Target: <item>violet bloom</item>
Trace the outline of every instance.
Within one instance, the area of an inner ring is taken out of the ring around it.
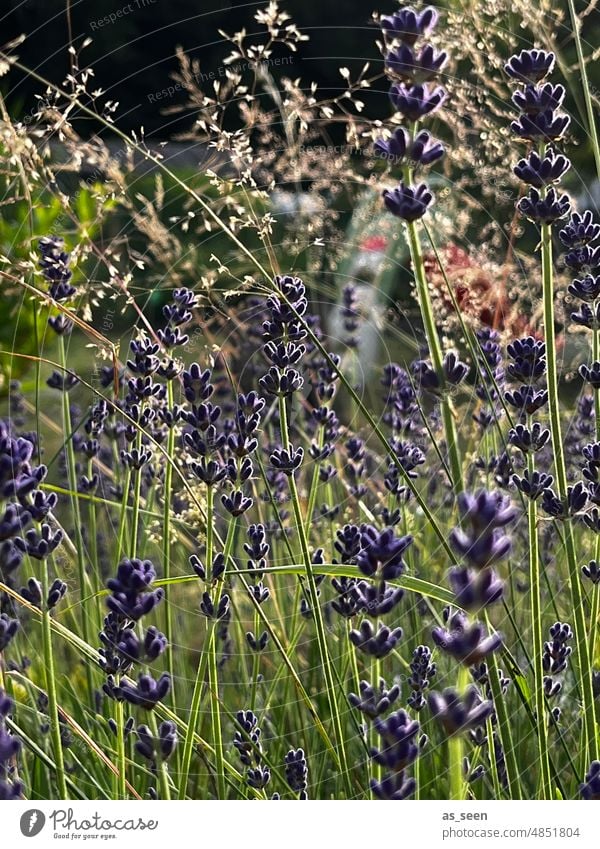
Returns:
[[[105,691],[118,700],[123,700],[133,705],[139,706],[147,710],[153,710],[159,702],[165,700],[171,689],[171,679],[168,673],[163,673],[157,681],[147,674],[140,674],[137,683],[124,681],[119,685],[115,686],[110,678],[105,686]]]
[[[380,678],[378,686],[374,687],[364,680],[359,683],[360,696],[353,693],[348,694],[348,699],[351,705],[370,719],[373,719],[386,713],[397,700],[400,695],[400,686],[394,685],[388,690],[384,679]]]
[[[390,17],[382,17],[381,24],[386,43],[385,72],[393,80],[401,80],[390,87],[390,98],[395,111],[402,116],[406,126],[395,129],[392,138],[378,140],[375,145],[375,153],[393,165],[407,164],[416,167],[428,166],[443,156],[445,148],[422,128],[417,129],[416,124],[439,109],[447,97],[443,87],[432,82],[447,64],[448,55],[427,42],[415,47],[418,37],[426,35],[437,23],[437,14],[429,8],[419,13],[409,7]],[[414,222],[423,216],[433,201],[433,195],[426,184],[410,185],[403,181],[395,189],[386,189],[383,194],[385,205],[392,214],[408,222]]]
[[[486,721],[493,713],[493,705],[491,701],[483,700],[479,691],[475,686],[469,686],[464,696],[460,696],[456,691],[450,688],[445,689],[442,693],[432,692],[428,699],[429,707],[433,717],[439,722],[448,736],[454,735],[484,725]]]
[[[420,36],[427,35],[436,25],[438,18],[438,12],[432,7],[428,7],[422,10],[416,10],[408,5],[389,16],[381,16],[380,25],[385,35],[410,45],[414,44]]]
[[[404,126],[396,129],[390,138],[380,139],[374,143],[374,150],[377,155],[396,165],[400,164],[408,157],[414,164],[429,165],[443,157],[445,151],[443,145],[432,137],[426,130],[421,130],[413,140]]]
[[[502,637],[496,633],[488,636],[483,624],[479,622],[470,623],[464,614],[459,611],[450,616],[446,628],[437,627],[432,630],[432,637],[436,645],[444,652],[450,655],[465,666],[477,665],[490,654],[498,650],[502,644]]]
[[[361,548],[356,559],[359,570],[366,576],[371,578],[376,577],[385,580],[392,580],[402,575],[405,569],[405,564],[402,556],[414,539],[410,536],[396,537],[393,529],[388,528],[380,531],[370,525],[361,526],[360,539]]]
[[[517,512],[508,499],[500,493],[482,490],[474,494],[462,493],[458,496],[459,511],[463,522],[463,527],[454,529],[450,535],[450,541],[456,552],[475,569],[484,569],[505,558],[511,549],[511,542],[502,529],[516,518]]]
[[[171,757],[175,751],[178,740],[177,728],[173,722],[166,720],[159,725],[156,737],[147,726],[143,725],[138,726],[136,732],[138,739],[135,744],[135,748],[138,753],[149,762],[151,769],[155,770],[158,761],[167,762]]]
[[[156,572],[151,560],[125,559],[119,563],[116,577],[108,580],[107,587],[111,592],[107,599],[107,605],[110,610],[128,619],[135,621],[151,612],[162,599],[165,592],[161,589],[152,589],[151,585],[156,577]]]
[[[420,712],[426,705],[424,694],[429,688],[431,680],[437,675],[437,666],[432,660],[432,653],[430,647],[423,645],[419,645],[413,652],[412,660],[410,664],[411,674],[407,682],[411,688],[411,693],[408,699],[408,703],[415,711]]]
[[[584,800],[600,800],[600,761],[593,761],[590,765],[589,771],[587,773],[584,781],[580,786],[580,794]]]
[[[418,83],[426,82],[437,75],[447,62],[448,54],[443,51],[437,51],[431,44],[425,44],[418,53],[406,44],[400,44],[399,46],[390,50],[385,59],[387,69],[396,77]]]
[[[21,742],[6,729],[6,719],[12,713],[13,704],[11,700],[0,687],[0,801],[18,800],[22,797],[23,785],[16,777],[14,766],[14,760],[21,749]]]
[[[284,763],[286,780],[291,790],[298,795],[299,799],[304,800],[308,798],[307,792],[308,782],[308,768],[305,754],[303,749],[300,748],[296,750],[292,749],[285,754]]]
[[[398,627],[391,629],[384,625],[380,625],[376,628],[369,620],[364,619],[360,624],[359,628],[349,632],[349,639],[358,650],[372,657],[379,658],[385,657],[391,653],[402,636],[402,629]]]
[[[17,619],[12,619],[5,613],[0,613],[0,654],[6,649],[18,631],[19,623]]]
[[[424,216],[428,208],[432,204],[434,196],[424,182],[415,187],[406,185],[401,181],[396,188],[391,190],[386,189],[383,193],[384,201],[387,208],[393,215],[409,222],[413,222]]]
[[[511,56],[505,66],[505,70],[508,76],[519,81],[529,83],[538,83],[552,72],[555,64],[555,56],[552,52],[536,49],[522,50],[519,54]]]

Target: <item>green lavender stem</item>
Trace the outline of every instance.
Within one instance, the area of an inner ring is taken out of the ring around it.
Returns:
[[[218,798],[223,801],[226,797],[225,782],[224,759],[221,720],[218,690],[217,630],[215,626],[211,632],[208,650],[208,666],[211,712],[213,744],[215,751],[215,765],[218,794]]]
[[[589,639],[589,646],[590,656],[593,662],[595,654],[597,636],[600,599],[600,584],[594,583],[592,590],[592,597],[590,618]],[[595,423],[596,441],[600,443],[600,390],[594,389],[594,403]],[[595,328],[592,332],[592,361],[599,361],[600,357],[600,331]],[[594,557],[597,563],[600,561],[600,535],[595,536]]]
[[[166,761],[159,754],[158,758],[157,769],[159,784],[161,792],[161,799],[168,802],[171,798],[168,768]],[[150,711],[150,715],[149,726],[155,740],[159,739],[156,716],[154,711]]]
[[[587,68],[583,51],[580,32],[580,22],[577,15],[575,7],[574,0],[568,0],[569,11],[578,60],[578,69],[580,74],[587,115],[587,129],[592,142],[592,146],[596,167],[597,175],[600,179],[600,145],[595,121],[596,121],[591,89],[588,78],[587,72]]]
[[[131,524],[130,557],[135,558],[137,554],[140,512],[141,488],[141,481],[142,473],[141,469],[135,469],[133,475],[134,481],[133,485],[134,487],[132,507]],[[142,442],[141,431],[138,429],[135,440],[135,446],[139,452],[141,448]]]
[[[558,494],[562,501],[566,504],[567,492],[567,477],[561,428],[560,415],[554,319],[554,289],[551,227],[547,224],[543,224],[541,230],[543,305],[547,364],[547,380],[550,422]],[[577,654],[576,663],[581,692],[584,726],[591,761],[598,759],[598,746],[596,734],[592,680],[592,671],[589,652],[578,563],[571,522],[567,519],[565,523],[565,544],[569,573],[569,581],[572,603]]]
[[[171,578],[171,504],[172,476],[173,470],[171,461],[174,455],[174,442],[175,438],[174,427],[170,425],[167,438],[167,451],[168,459],[165,470],[163,502],[164,506],[162,534],[163,532],[163,571],[166,579]],[[165,614],[165,624],[166,636],[171,646],[173,646],[173,632],[172,607],[166,593],[164,606]],[[172,683],[171,698],[171,706],[176,710],[176,681],[174,671],[174,655],[173,648],[170,649],[168,663]],[[167,399],[168,409],[172,410],[174,405],[173,388],[173,380],[167,380]]]
[[[52,643],[52,631],[49,611],[47,605],[47,600],[50,586],[47,560],[45,557],[42,561],[41,577],[42,589],[42,627],[46,690],[48,698],[48,712],[56,772],[58,795],[61,800],[68,800],[59,718],[54,663],[54,653]]]
[[[548,747],[546,713],[544,689],[543,652],[543,637],[541,603],[539,547],[537,524],[537,504],[534,498],[530,498],[527,505],[529,537],[529,562],[534,675],[535,706],[540,768],[541,792],[541,798],[548,800],[552,798],[551,789],[551,780]],[[531,452],[528,456],[528,469],[531,478],[535,467],[534,456]]]
[[[495,709],[498,721],[498,732],[504,755],[506,772],[510,798],[518,800],[522,799],[519,777],[519,770],[516,759],[515,749],[513,743],[511,729],[511,719],[509,715],[506,700],[501,689],[498,663],[495,652],[489,656],[489,679]],[[491,634],[493,629],[488,615],[486,613],[486,622],[488,630]]]
[[[341,720],[341,715],[337,699],[337,694],[331,668],[331,660],[327,644],[325,630],[309,548],[295,479],[293,473],[289,477],[289,485],[296,527],[300,542],[316,629],[320,658],[323,665],[330,713],[334,726],[339,760],[348,797],[351,798],[352,789]],[[287,451],[290,447],[286,403],[284,398],[279,396],[279,412],[282,444]]]
[[[71,506],[77,554],[77,559],[79,590],[81,597],[81,622],[83,639],[86,643],[90,644],[90,633],[87,606],[83,600],[86,594],[86,590],[93,592],[94,590],[85,567],[85,549],[82,532],[83,526],[77,494],[77,482],[76,463],[72,437],[72,427],[68,391],[61,392],[62,400],[63,426],[66,441],[65,448]],[[65,343],[64,337],[59,335],[59,356],[63,372],[67,372]],[[86,672],[89,694],[93,694],[94,688],[92,673],[90,665],[86,663]]]
[[[443,382],[443,357],[439,338],[434,317],[429,288],[425,272],[422,249],[415,222],[407,222],[407,227],[411,257],[417,289],[417,294],[429,350],[434,368],[442,384]],[[464,490],[462,463],[452,407],[449,397],[445,394],[440,403],[454,492],[458,494]]]
[[[115,703],[115,718],[117,738],[117,765],[119,774],[117,778],[117,800],[127,800],[126,775],[125,736],[124,703],[118,699]],[[116,679],[116,685],[118,686],[120,680]]]

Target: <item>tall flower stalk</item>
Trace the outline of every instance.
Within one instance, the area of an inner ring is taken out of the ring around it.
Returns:
[[[518,202],[518,210],[540,228],[544,334],[546,343],[548,402],[550,425],[559,507],[554,511],[556,518],[564,519],[564,545],[567,559],[577,647],[577,665],[581,694],[586,746],[594,760],[598,755],[592,672],[583,604],[581,581],[571,518],[574,508],[568,483],[561,422],[555,321],[552,225],[570,212],[570,200],[555,187],[570,166],[568,159],[553,147],[562,139],[571,119],[560,111],[565,94],[564,86],[543,82],[555,65],[555,54],[541,50],[524,50],[510,58],[504,67],[509,77],[524,85],[513,94],[513,101],[521,113],[511,125],[512,132],[532,145],[529,154],[514,168],[517,174],[529,187],[528,193]]]
[[[451,401],[444,389],[447,384],[445,361],[434,315],[417,223],[434,201],[433,195],[426,183],[413,184],[415,172],[439,160],[444,154],[444,147],[425,130],[420,128],[423,119],[437,111],[447,98],[443,86],[431,84],[446,64],[448,57],[444,51],[439,52],[429,43],[425,42],[417,50],[416,43],[436,26],[439,14],[430,6],[419,12],[409,6],[380,20],[386,46],[385,73],[391,79],[390,98],[394,108],[406,125],[396,128],[392,135],[376,142],[374,151],[392,167],[401,168],[402,179],[396,188],[382,192],[386,207],[391,213],[405,222],[417,293],[429,353],[441,392],[440,402],[451,475],[451,483],[455,493],[460,493],[464,488],[462,459]]]
[[[351,793],[351,782],[344,737],[338,693],[332,669],[332,661],[328,645],[310,549],[295,476],[302,463],[304,456],[304,448],[294,448],[290,439],[287,402],[303,386],[303,378],[295,367],[305,354],[305,346],[301,343],[306,337],[306,331],[298,316],[302,317],[306,312],[307,304],[304,285],[299,278],[284,276],[275,279],[276,291],[280,290],[284,299],[273,293],[267,301],[270,317],[262,324],[266,341],[264,351],[272,364],[265,376],[260,379],[260,385],[265,392],[277,398],[278,405],[281,446],[276,448],[271,455],[270,460],[272,467],[287,477],[294,516],[296,532],[299,538],[302,560],[305,568],[311,609],[314,619],[320,658],[323,665],[329,709],[335,732],[339,762],[343,775],[344,784],[349,797]]]
[[[535,455],[546,443],[549,436],[548,432],[533,421],[533,414],[546,406],[548,399],[548,390],[538,388],[539,381],[544,377],[546,369],[546,348],[544,343],[531,337],[527,337],[509,344],[508,353],[511,360],[507,370],[508,377],[520,384],[515,391],[506,393],[507,400],[517,407],[521,418],[525,418],[526,425],[520,424],[509,432],[509,441],[523,452],[528,466],[523,476],[513,475],[513,482],[527,500],[528,529],[529,533],[529,572],[531,603],[531,630],[533,642],[534,686],[535,714],[539,753],[541,799],[553,799],[549,761],[545,688],[542,658],[542,636],[543,632],[537,502],[553,481],[552,476],[538,472],[535,467]],[[533,434],[537,434],[536,438],[527,438]]]

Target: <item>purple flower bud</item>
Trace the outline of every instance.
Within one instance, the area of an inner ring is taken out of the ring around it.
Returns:
[[[456,691],[450,688],[446,689],[441,693],[433,692],[429,695],[428,702],[433,717],[439,721],[447,735],[451,736],[485,724],[487,718],[493,714],[493,705],[491,701],[484,701],[479,691],[475,686],[471,686],[462,697]]]
[[[53,532],[49,524],[43,524],[39,531],[33,528],[28,531],[23,538],[15,538],[15,544],[21,551],[38,560],[44,560],[56,549],[62,540],[63,536],[62,530],[58,529]]]
[[[293,792],[300,794],[300,799],[307,799],[306,793],[308,784],[308,769],[305,754],[303,749],[300,748],[296,750],[293,749],[287,752],[284,759],[285,772],[287,784]]]
[[[366,716],[372,719],[387,713],[391,706],[396,702],[400,695],[400,689],[398,685],[394,685],[388,690],[384,679],[380,678],[377,689],[364,680],[359,682],[360,696],[350,692],[348,697],[350,704]]]
[[[561,673],[566,669],[569,658],[572,652],[572,647],[567,643],[573,639],[573,632],[570,626],[566,623],[556,622],[549,629],[551,640],[544,643],[544,649],[542,659],[544,671],[553,675]]]
[[[377,140],[374,145],[374,149],[377,155],[396,165],[400,164],[407,158],[416,164],[427,166],[444,156],[444,148],[441,143],[433,139],[427,131],[421,130],[412,141],[406,128],[401,127],[396,129],[390,138]]]
[[[150,675],[144,674],[140,674],[137,683],[125,681],[117,686],[113,687],[114,697],[120,700],[123,700],[131,704],[139,706],[147,710],[153,710],[160,701],[164,700],[171,690],[171,679],[168,673],[163,673],[158,680],[153,679]]]
[[[539,189],[560,181],[564,174],[569,170],[571,163],[565,156],[555,153],[553,149],[548,146],[542,158],[535,150],[530,151],[527,157],[520,160],[514,168],[514,172],[520,180]]]
[[[432,7],[427,7],[422,10],[418,11],[411,7],[405,7],[400,9],[391,16],[382,16],[380,22],[382,30],[387,37],[396,38],[407,44],[414,44],[418,37],[428,34],[436,25],[438,18],[438,12]]]
[[[581,214],[573,212],[564,228],[559,231],[559,236],[562,243],[569,248],[575,248],[584,246],[600,237],[600,224],[594,222],[593,213],[588,210]]]
[[[592,761],[583,783],[579,786],[580,794],[584,800],[600,800],[600,761]]]
[[[299,468],[302,463],[304,455],[304,449],[301,447],[295,449],[291,445],[289,450],[282,448],[276,449],[270,456],[270,461],[273,467],[286,475],[290,476]]]
[[[547,390],[539,390],[534,387],[529,385],[520,387],[514,391],[509,391],[505,393],[505,400],[522,414],[532,415],[547,404],[548,398]]]
[[[591,385],[596,390],[600,389],[600,362],[594,361],[589,366],[585,364],[580,365],[578,371],[583,380]]]
[[[119,563],[116,577],[108,580],[107,587],[111,592],[107,599],[107,605],[110,610],[126,618],[135,621],[148,614],[162,599],[165,592],[161,589],[152,590],[151,586],[156,576],[156,572],[151,560],[125,559]]]
[[[456,603],[466,610],[478,612],[502,599],[504,586],[502,581],[492,569],[477,570],[466,568],[454,567],[449,573],[449,580],[456,597]]]
[[[430,44],[426,42],[418,53],[410,46],[406,44],[401,44],[389,51],[385,57],[386,68],[396,77],[412,83],[424,83],[437,75],[445,65],[449,55],[443,51],[438,51]]]
[[[592,330],[596,330],[600,329],[600,303],[596,303],[591,307],[587,304],[583,303],[577,312],[571,313],[570,319],[577,324]]]
[[[565,95],[565,88],[561,85],[555,85],[550,83],[546,83],[540,86],[532,85],[527,85],[524,89],[518,90],[512,95],[513,102],[521,112],[531,115],[556,110],[560,108],[563,102]]]
[[[486,636],[485,627],[481,622],[469,622],[464,614],[459,611],[451,616],[448,621],[448,628],[437,627],[433,629],[432,636],[435,643],[440,649],[453,657],[465,666],[470,666],[479,663],[492,653],[498,650],[502,644],[502,637],[496,633]]]
[[[582,278],[576,278],[568,287],[568,292],[575,297],[587,303],[594,303],[600,296],[600,275],[595,275],[589,274]]]
[[[230,495],[222,494],[221,497],[221,501],[224,507],[232,516],[237,517],[241,515],[245,512],[252,506],[253,502],[252,498],[246,497],[241,490],[234,490]]]
[[[512,476],[512,481],[519,490],[527,497],[532,500],[536,500],[542,495],[544,491],[552,486],[554,480],[552,476],[535,470],[531,473],[525,468],[523,476],[515,475]]]
[[[19,629],[19,623],[17,619],[11,619],[6,613],[0,613],[0,654],[6,649]]]
[[[600,584],[600,564],[595,560],[591,560],[588,564],[584,565],[581,570],[584,575],[591,583],[596,584]]]
[[[417,121],[439,109],[445,101],[447,95],[443,87],[439,86],[433,88],[427,84],[419,84],[408,86],[402,83],[391,85],[390,92],[390,98],[396,111],[403,115],[406,120]]]
[[[555,62],[555,57],[554,53],[536,49],[522,50],[519,54],[511,56],[505,66],[505,70],[508,76],[514,79],[527,83],[537,83],[543,79],[552,72]]]
[[[381,624],[376,630],[372,623],[365,619],[361,622],[358,630],[351,630],[349,633],[350,640],[357,649],[373,657],[382,658],[388,655],[395,647],[402,635],[402,629],[398,627],[393,630]]]
[[[411,688],[411,694],[408,699],[408,703],[415,711],[419,712],[425,707],[426,703],[424,696],[425,691],[429,688],[431,680],[437,675],[437,665],[431,661],[432,653],[428,646],[420,645],[413,652],[412,660],[410,664],[411,674],[408,683]]]
[[[553,187],[549,189],[544,198],[536,188],[530,187],[528,195],[520,199],[517,206],[520,213],[532,221],[539,224],[544,223],[549,224],[554,222],[567,215],[570,210],[570,201],[566,194],[559,195]]]

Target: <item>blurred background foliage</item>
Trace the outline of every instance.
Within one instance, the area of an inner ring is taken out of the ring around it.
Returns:
[[[253,17],[268,1],[247,3],[202,0],[2,0],[2,45],[25,33],[26,39],[14,51],[23,64],[59,86],[69,72],[69,40],[79,48],[87,37],[93,39],[81,54],[80,66],[94,69],[90,90],[102,87],[104,99],[119,101],[114,122],[126,133],[143,131],[150,145],[181,143],[165,148],[171,169],[209,202],[226,199],[227,185],[216,188],[204,173],[193,128],[198,115],[182,86],[164,96],[181,67],[176,52],[179,46],[191,60],[198,60],[201,74],[223,80],[223,60],[232,47],[221,34],[246,30],[251,39],[264,40],[265,29]],[[107,264],[96,257],[111,244],[124,255],[138,272],[130,290],[152,322],[164,299],[163,286],[195,285],[202,272],[215,267],[214,256],[226,264],[230,281],[240,281],[254,269],[221,231],[179,226],[190,212],[190,199],[176,182],[138,164],[132,170],[122,167],[123,182],[114,188],[102,170],[90,176],[75,170],[60,175],[60,191],[71,199],[67,217],[54,189],[48,192],[43,179],[35,185],[33,216],[25,198],[3,194],[0,227],[0,252],[11,262],[30,261],[37,238],[50,232],[65,236],[68,250],[87,242],[85,277],[92,282],[107,281]],[[256,217],[273,212],[273,241],[282,268],[306,273],[324,287],[318,298],[333,304],[348,279],[377,291],[378,301],[365,305],[375,324],[384,325],[386,310],[408,310],[410,277],[405,242],[378,204],[380,165],[361,155],[347,157],[356,177],[339,176],[337,188],[304,174],[294,185],[275,173],[276,191],[250,201],[232,183],[230,199],[242,218],[251,208]],[[281,0],[280,6],[308,38],[294,53],[278,43],[270,70],[275,85],[284,78],[299,79],[303,92],[315,81],[321,98],[342,97],[346,86],[339,67],[347,67],[354,79],[367,61],[371,63],[370,77],[380,75],[382,64],[372,12],[393,12],[396,0],[347,0],[342,4],[310,0]],[[497,220],[509,222],[514,198],[506,178],[457,155],[452,173],[442,176],[433,226],[448,242],[481,247],[488,239],[482,228],[491,220],[484,185],[505,206]],[[492,40],[509,31],[526,46],[541,33],[508,3],[447,0],[437,6],[464,14],[464,28],[450,36],[456,79],[469,79],[474,69],[468,51],[476,50],[487,60],[481,33]],[[566,1],[559,10],[548,0],[534,4],[538,14],[545,2],[560,22],[553,34],[560,52],[559,73],[568,85],[567,107],[574,117],[573,169],[568,188],[588,205],[599,187],[585,130],[585,113]],[[3,349],[29,353],[36,347],[31,302],[18,290],[0,304],[0,343]],[[34,130],[37,96],[44,95],[43,85],[16,67],[0,79],[0,86],[11,120]],[[376,78],[372,88],[360,92],[365,122],[389,117],[386,81]],[[480,268],[481,257],[459,258],[458,275],[467,267],[486,297],[497,288],[495,274],[506,276],[505,269]],[[600,16],[578,0],[584,44],[589,56],[600,41]],[[98,135],[116,150],[121,143],[91,118],[80,113],[72,116],[73,128],[83,140]],[[468,134],[470,120],[452,100],[449,125],[433,127],[458,153],[457,121]],[[327,259],[307,241],[298,247],[293,234],[308,232],[308,224],[318,219],[324,224]],[[334,145],[346,142],[344,121],[332,121],[321,139]],[[600,89],[600,67],[590,60],[588,69],[593,99],[597,102]],[[246,227],[242,237],[251,252],[263,250],[257,231]],[[129,309],[115,320],[116,332],[128,332],[136,318]],[[235,131],[241,115],[234,108],[225,117],[224,129]],[[474,125],[462,146],[467,151],[485,132]],[[492,119],[502,126],[511,107],[500,103]],[[256,94],[261,105],[270,99],[267,86]],[[536,247],[527,232],[520,244]],[[506,158],[497,155],[501,169],[507,172]],[[12,360],[12,374],[19,377],[21,369]],[[480,69],[474,85],[485,85]],[[454,195],[443,180],[454,179]],[[402,331],[413,332],[409,316]],[[468,213],[460,207],[466,197],[469,201]],[[505,16],[494,16],[500,5]],[[482,100],[481,111],[491,107]]]

